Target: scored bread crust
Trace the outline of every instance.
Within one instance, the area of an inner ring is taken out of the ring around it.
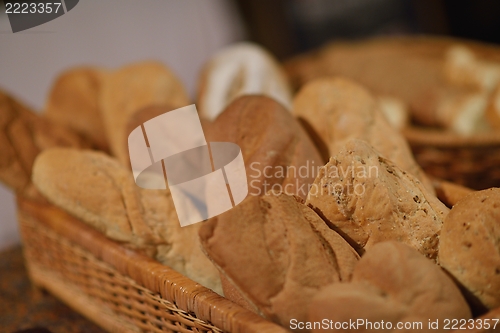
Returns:
[[[352,247],[340,236],[332,230],[309,208],[291,196],[270,192],[262,197],[250,196],[242,203],[231,210],[205,222],[200,230],[201,243],[206,253],[220,270],[221,274],[237,292],[236,298],[243,297],[253,310],[273,321],[286,326],[292,318],[299,320],[306,320],[306,310],[304,306],[320,288],[329,284],[349,280],[352,271],[359,257]],[[234,297],[235,293],[227,293],[227,297]]]
[[[198,234],[201,223],[181,228],[169,190],[147,190],[137,187],[130,171],[113,158],[101,152],[58,148],[45,151],[36,160],[33,172],[33,182],[41,193],[52,203],[100,231],[109,238],[122,242],[127,246],[139,250],[176,270],[197,282],[221,294],[222,289],[217,270],[201,250]]]
[[[352,140],[347,142],[343,149],[322,168],[309,193],[306,202],[311,207],[327,221],[331,227],[340,232],[361,252],[384,240],[397,240],[414,248],[429,258],[436,259],[439,241],[439,236],[443,221],[449,210],[413,176],[382,156],[366,142],[361,140]]]
[[[333,284],[322,289],[311,301],[309,309],[309,321],[320,321],[324,318],[337,322],[355,321],[361,319],[372,322],[379,322],[392,323],[392,328],[386,331],[393,332],[399,331],[395,325],[399,322],[420,322],[424,325],[419,330],[425,330],[429,321],[449,319],[471,319],[471,312],[459,289],[454,283],[437,265],[426,259],[413,249],[399,242],[390,241],[377,244],[364,255],[355,268],[351,282],[339,284]],[[375,332],[378,330],[367,328],[366,332]],[[313,330],[314,333],[322,330]]]
[[[37,193],[33,191],[31,184],[31,179],[32,167],[35,159],[38,154],[45,149],[58,146],[65,147],[75,147],[84,148],[89,147],[89,143],[75,133],[60,125],[36,113],[5,92],[0,90],[0,152],[0,180],[15,191],[23,195],[31,197],[38,197]]]
[[[297,195],[305,199],[309,188],[317,175],[317,171],[324,163],[316,148],[296,119],[280,104],[271,98],[261,95],[251,95],[240,97],[231,103],[208,128],[206,132],[207,142],[231,142],[236,144],[240,147],[245,165],[249,191],[250,195],[263,195],[274,186],[291,195]]]

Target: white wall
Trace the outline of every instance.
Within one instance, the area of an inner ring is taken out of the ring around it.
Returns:
[[[213,52],[222,46],[244,38],[244,32],[240,20],[230,0],[80,0],[79,4],[68,13],[46,24],[15,34],[11,32],[6,15],[0,15],[0,88],[8,91],[39,110],[42,108],[50,85],[56,74],[63,69],[76,65],[89,64],[114,68],[130,62],[148,59],[156,59],[165,62],[183,81],[192,97],[196,88],[197,73],[204,62]],[[5,188],[0,185],[0,250],[19,241],[15,216],[14,196]]]

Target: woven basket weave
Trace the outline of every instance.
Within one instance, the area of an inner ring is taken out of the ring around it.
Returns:
[[[128,249],[113,241],[59,209],[49,205],[18,198],[18,216],[24,247],[24,255],[30,278],[35,285],[47,290],[71,307],[110,332],[233,332],[237,333],[286,332],[286,330],[237,305],[150,258]]]

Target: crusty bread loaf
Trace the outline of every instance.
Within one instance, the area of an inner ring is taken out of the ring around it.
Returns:
[[[82,135],[90,141],[96,147],[102,150],[108,150],[108,143],[99,106],[99,95],[101,90],[102,82],[107,72],[103,69],[91,67],[80,67],[71,69],[61,73],[55,81],[50,91],[45,107],[45,115],[50,119],[65,126],[70,129]]]
[[[31,178],[32,166],[35,159],[39,152],[47,148],[60,146],[73,147],[88,147],[87,141],[62,126],[55,123],[37,114],[1,90],[0,92],[0,180],[17,192],[23,195],[30,196],[36,196],[31,186]]]
[[[229,211],[211,219],[203,224],[200,230],[201,243],[205,251],[219,269],[221,273],[253,310],[267,318],[287,327],[290,319],[304,320],[307,312],[305,305],[319,288],[332,283],[349,280],[353,268],[358,259],[358,255],[348,243],[334,231],[328,228],[322,219],[305,205],[297,201],[295,197],[271,192],[261,197],[249,196],[245,201]]]
[[[385,325],[383,330],[389,332],[416,332],[429,330],[428,321],[440,320],[439,330],[443,330],[443,319],[471,319],[471,312],[459,289],[447,275],[437,266],[409,247],[397,242],[391,241],[377,244],[364,255],[354,269],[352,281],[348,283],[333,284],[319,291],[311,303],[309,311],[309,321],[313,322],[317,321],[321,322],[325,318],[334,323],[364,320],[364,324],[360,325],[357,329],[345,330],[352,332],[378,332],[382,329],[373,325],[376,321],[379,325],[383,321]],[[422,326],[404,330],[396,328],[398,322],[408,323],[421,322]],[[367,321],[371,322],[372,326],[366,325]],[[317,329],[312,332],[319,332],[323,330]]]
[[[355,138],[367,141],[386,158],[394,162],[403,170],[417,177],[429,191],[434,192],[430,181],[415,161],[408,144],[400,132],[389,125],[382,113],[378,108],[375,98],[363,87],[348,79],[332,77],[314,80],[306,84],[296,95],[294,101],[294,115],[305,120],[328,147],[330,156],[335,156],[344,145],[346,141]]]
[[[495,188],[485,190],[472,193],[457,203],[445,220],[441,233],[441,238],[439,250],[439,263],[452,275],[479,301],[485,306],[490,309],[500,306],[500,189]]]
[[[100,107],[102,111],[105,128],[112,154],[125,165],[129,166],[128,150],[124,142],[126,136],[127,124],[131,115],[142,108],[153,105],[168,105],[174,108],[178,108],[189,104],[189,100],[182,84],[176,76],[165,66],[157,62],[150,61],[137,63],[123,67],[110,74],[104,81],[100,98]]]
[[[242,43],[234,44],[220,51],[212,57],[204,67],[202,74],[199,80],[198,103],[200,114],[210,120],[214,119],[237,97],[250,94],[262,94],[273,98],[290,111],[292,98],[291,88],[280,65],[271,54],[261,47],[252,43],[244,42]]]
[[[241,149],[246,168],[249,191],[249,195],[262,195],[272,188],[291,195],[297,195],[305,199],[310,186],[316,177],[318,168],[325,164],[311,141],[296,119],[280,104],[271,98],[260,95],[252,95],[238,98],[228,106],[225,110],[213,123],[206,132],[207,141],[218,142],[232,142],[238,144]]]
[[[200,283],[220,293],[221,287],[218,272],[201,251],[198,235],[199,224],[181,228],[175,210],[172,199],[168,190],[144,190],[136,186],[131,172],[116,160],[100,152],[59,148],[45,151],[36,160],[33,171],[33,182],[39,190],[49,201],[97,229],[110,238],[124,243],[128,246],[142,251]]]
[[[365,141],[353,140],[347,142],[343,149],[322,168],[309,193],[306,202],[311,207],[327,221],[331,227],[338,231],[360,251],[367,250],[377,243],[386,240],[395,240],[405,243],[431,259],[435,259],[437,255],[440,231],[444,218],[449,210],[413,176],[382,156]]]

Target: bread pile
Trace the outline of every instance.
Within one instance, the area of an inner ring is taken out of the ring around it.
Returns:
[[[314,79],[333,75],[349,77],[371,89],[378,98],[381,109],[396,128],[401,129],[409,125],[409,120],[414,120],[416,124],[466,136],[497,131],[500,127],[500,105],[499,101],[500,77],[500,63],[483,59],[473,48],[458,43],[440,42],[424,38],[409,40],[387,39],[382,38],[366,42],[333,43],[311,53],[299,56],[286,62],[285,68],[293,84],[297,88]]]
[[[1,153],[0,178],[20,194],[48,200],[123,245],[152,257],[242,306],[291,330],[320,331],[314,324],[325,320],[339,322],[361,319],[390,323],[394,332],[397,323],[422,322],[424,331],[431,320],[470,320],[475,317],[498,318],[500,305],[500,188],[474,192],[456,185],[430,179],[415,162],[407,143],[399,130],[407,120],[407,102],[402,99],[395,99],[390,89],[373,92],[354,80],[335,76],[314,79],[316,67],[304,62],[299,70],[311,76],[309,82],[293,95],[282,68],[267,52],[251,44],[232,46],[213,57],[202,70],[197,101],[207,142],[235,142],[242,150],[249,188],[248,198],[234,208],[207,221],[181,228],[169,190],[145,190],[136,185],[131,171],[127,147],[127,134],[143,122],[169,111],[192,103],[179,80],[165,65],[155,62],[136,63],[114,70],[80,68],[67,71],[56,80],[42,114],[33,113],[5,93],[0,96]],[[422,88],[418,93],[401,86],[401,95],[416,102],[426,83],[434,79],[422,79]],[[492,88],[489,77],[475,78],[474,84]],[[462,85],[468,72],[450,77]],[[374,50],[371,55],[382,62],[384,50]],[[377,330],[364,327],[366,333]]]

